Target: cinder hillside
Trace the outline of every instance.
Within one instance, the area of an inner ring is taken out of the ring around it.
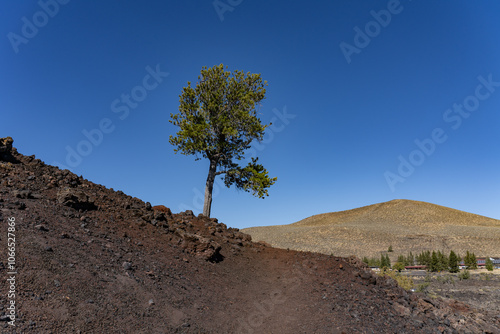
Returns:
[[[471,250],[478,256],[500,256],[500,220],[494,219],[424,202],[408,200],[394,200],[387,202],[371,205],[351,210],[314,215],[293,224],[243,229],[257,241],[262,240],[275,247],[332,254],[339,256],[377,256],[391,245],[394,251],[393,256],[411,251],[415,253],[425,250],[441,250],[448,251],[452,249],[461,253]]]
[[[154,206],[139,199],[94,183],[70,172],[47,165],[33,156],[24,156],[12,147],[12,138],[0,138],[0,276],[0,333],[66,334],[71,333],[121,334],[208,333],[365,333],[500,333],[500,321],[496,313],[477,309],[452,299],[430,299],[420,294],[404,291],[393,279],[375,275],[356,258],[333,257],[323,254],[283,250],[252,242],[250,236],[208,217],[194,215],[189,211],[176,214],[163,206]],[[15,244],[7,251],[7,238],[15,238]]]

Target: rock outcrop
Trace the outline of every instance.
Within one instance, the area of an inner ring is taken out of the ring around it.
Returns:
[[[4,138],[0,138],[0,160],[3,161],[13,161],[12,153],[13,147],[13,139],[10,137],[6,137]]]

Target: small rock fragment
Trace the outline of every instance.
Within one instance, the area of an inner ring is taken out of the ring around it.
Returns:
[[[49,230],[46,226],[47,225],[41,224],[38,225],[37,226],[36,224],[35,229],[46,232],[46,231],[50,231]]]

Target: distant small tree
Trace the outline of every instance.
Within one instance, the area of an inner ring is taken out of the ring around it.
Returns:
[[[468,251],[467,251],[464,259],[464,263],[468,270],[469,269],[477,269],[477,260],[475,254]]]
[[[387,254],[386,255],[382,254],[381,255],[380,264],[380,268],[391,268],[391,265],[390,260]]]
[[[437,252],[438,262],[438,271],[443,271],[448,270],[449,264],[449,260],[448,258],[443,252],[439,251]]]
[[[176,136],[170,136],[169,142],[176,147],[173,151],[188,155],[195,155],[197,160],[204,158],[209,161],[209,167],[205,190],[203,215],[210,217],[213,187],[216,176],[224,174],[224,183],[228,187],[234,184],[237,188],[251,193],[259,198],[263,198],[268,195],[268,188],[274,184],[277,179],[269,177],[266,169],[253,158],[246,167],[240,166],[237,162],[244,159],[245,152],[250,146],[253,140],[262,141],[267,125],[262,124],[257,114],[256,108],[265,96],[267,82],[262,80],[260,74],[245,73],[237,70],[232,73],[224,70],[223,64],[209,68],[203,67],[196,86],[192,87],[190,82],[183,89],[180,99],[179,114],[171,114],[171,123],[179,127]]]
[[[449,270],[451,273],[455,273],[459,272],[459,264],[458,257],[454,251],[452,250],[450,251],[449,260]]]
[[[385,268],[387,267],[385,259],[385,257],[382,253],[381,255],[380,260],[380,268]]]
[[[388,249],[388,252],[393,252],[393,248],[391,244]]]
[[[431,265],[431,261],[432,257],[430,251],[423,251],[418,255],[417,256],[417,263],[421,265],[425,265],[429,267]]]
[[[414,260],[415,262],[414,256],[411,251],[410,251],[407,257],[407,262],[404,264],[409,265],[414,265]]]
[[[429,265],[428,266],[428,270],[431,272],[437,272],[439,269],[439,260],[436,252],[434,251],[433,251],[431,256],[431,260]]]
[[[422,255],[421,255],[422,253],[418,254],[415,257],[417,265],[422,265],[425,264],[421,262],[423,262],[422,259]]]
[[[471,256],[471,260],[472,266],[471,264],[471,269],[475,269],[479,268],[477,266],[477,259],[474,253],[472,253]]]
[[[369,265],[367,266],[374,267],[381,267],[381,263],[380,259],[378,259],[374,257],[369,258],[365,257],[363,261]]]
[[[471,255],[469,251],[467,249],[466,254],[464,258],[464,264],[467,268],[471,266]]]
[[[396,262],[392,267],[399,272],[400,272],[405,269],[405,265],[401,262]]]
[[[493,263],[490,257],[487,257],[486,259],[485,266],[488,271],[493,271],[494,269]]]

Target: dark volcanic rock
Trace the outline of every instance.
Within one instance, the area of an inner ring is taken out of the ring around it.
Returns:
[[[0,138],[0,161],[14,162],[16,161],[12,154],[14,150],[15,152],[15,148],[13,148],[13,139],[10,137],[6,137],[4,138]]]
[[[10,137],[6,137],[4,138],[0,138],[0,154],[11,154],[13,142],[13,139]]]
[[[182,246],[184,249],[208,261],[213,262],[217,262],[222,261],[223,257],[220,253],[222,248],[220,244],[208,238],[203,237],[199,235],[185,232],[180,229],[178,229],[174,232],[178,235],[183,239]]]
[[[342,258],[306,252],[287,251],[252,242],[250,236],[210,218],[187,211],[176,215],[164,206],[152,207],[141,200],[88,181],[68,171],[49,166],[37,159],[19,154],[5,139],[0,142],[0,154],[8,154],[14,163],[0,161],[0,222],[6,226],[7,217],[16,217],[16,280],[17,332],[26,333],[304,333],[499,333],[500,319],[486,310],[479,312],[466,304],[436,299],[424,300],[422,295],[403,291],[393,280],[375,276],[358,258]],[[2,333],[10,329],[5,316],[9,284],[0,284],[0,317]],[[6,272],[7,260],[0,262],[0,271]],[[7,241],[3,234],[2,243]]]
[[[162,212],[169,216],[172,216],[172,214],[171,210],[167,207],[163,205],[157,205],[152,207],[153,210]]]
[[[67,188],[60,191],[57,195],[57,199],[60,204],[71,207],[77,210],[81,210],[85,211],[90,210],[96,210],[97,207],[92,200],[90,200],[89,196],[82,191],[69,188]]]

